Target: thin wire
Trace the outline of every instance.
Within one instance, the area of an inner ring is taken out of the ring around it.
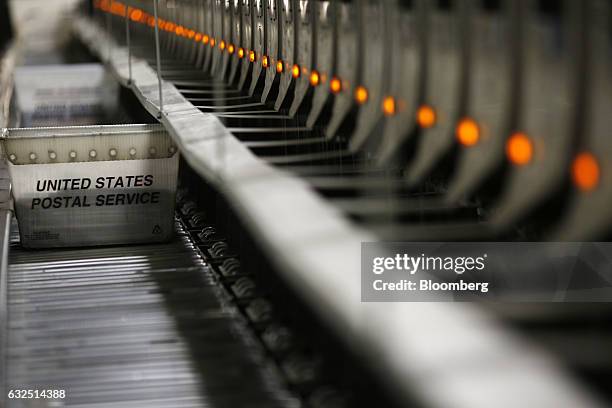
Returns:
[[[106,17],[106,24],[108,41],[107,54],[108,61],[110,62],[112,58],[112,45],[111,41],[112,37],[112,25],[111,14],[107,12]]]
[[[128,61],[129,75],[128,84],[132,84],[132,65],[131,61],[132,53],[131,47],[130,26],[130,18],[129,11],[130,7],[126,5],[125,9],[126,31],[126,42],[128,50]]]
[[[158,12],[158,0],[154,0],[154,6],[155,28],[154,26],[155,34],[156,58],[159,93],[159,118],[162,118],[163,108],[162,82],[161,73],[161,63],[160,50],[159,35]]]

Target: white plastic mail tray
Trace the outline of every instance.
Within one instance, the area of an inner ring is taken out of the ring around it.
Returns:
[[[8,163],[15,209],[23,246],[32,248],[99,245],[167,241],[173,234],[174,207],[178,168],[178,152],[169,135],[161,125],[119,125],[115,126],[98,126],[3,129],[3,147]]]
[[[58,65],[26,66],[16,68],[14,77],[16,100],[16,111],[20,113],[18,126],[24,127],[89,125],[99,123],[111,123],[117,112],[119,97],[119,85],[102,64],[74,64],[72,65]]]

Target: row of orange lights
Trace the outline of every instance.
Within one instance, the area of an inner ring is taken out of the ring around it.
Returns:
[[[591,152],[582,152],[574,158],[571,167],[571,175],[574,185],[582,191],[587,192],[596,189],[600,181],[600,166],[596,157]],[[508,160],[513,164],[517,166],[523,166],[528,164],[533,161],[535,150],[533,141],[525,132],[515,132],[507,139],[505,149]],[[476,145],[480,139],[481,135],[480,127],[473,119],[467,118],[463,118],[459,123],[456,130],[456,136],[459,142],[466,147],[470,147]]]
[[[217,41],[213,37],[165,20],[158,17],[158,27],[162,30],[208,45],[212,47],[218,46],[219,50],[226,51],[231,55],[235,55],[241,59],[247,56],[249,61],[253,63],[257,60],[257,53],[253,50],[248,51],[241,47],[236,48],[235,44],[227,43],[223,40]],[[126,8],[124,4],[118,1],[110,0],[94,0],[94,6],[99,9],[125,18],[126,10],[131,21],[145,24],[151,27],[155,27],[155,17],[140,9],[131,7]],[[289,72],[296,79],[308,74],[308,70],[299,66],[298,64],[293,64],[290,70],[286,71],[287,67],[286,63],[279,59],[276,63],[266,55],[262,55],[262,67],[267,69],[274,64],[278,73]],[[321,74],[316,70],[312,70],[308,78],[310,83],[313,87],[318,86],[326,80],[325,76]],[[364,86],[358,86],[355,91],[355,99],[360,104],[366,103],[368,99],[368,91]],[[329,87],[332,93],[337,94],[343,91],[345,87],[339,78],[333,77],[330,81]]]
[[[584,152],[576,156],[571,168],[571,173],[574,184],[583,191],[592,191],[598,186],[600,179],[600,167],[597,159],[592,153]],[[509,137],[506,143],[506,156],[511,163],[518,166],[528,165],[534,158],[534,147],[533,142],[529,136],[522,132],[516,132]],[[122,17],[126,17],[126,11],[132,21],[146,24],[151,27],[155,27],[155,17],[138,8],[126,7],[123,3],[112,0],[94,0],[94,6],[99,9]],[[470,118],[463,118],[458,122],[455,133],[458,142],[465,147],[475,146],[481,140],[481,129],[477,122]],[[210,36],[165,20],[158,18],[158,27],[163,30],[214,47],[217,41]],[[428,105],[422,105],[416,112],[416,121],[419,127],[426,129],[434,127],[438,121],[437,114],[434,108]],[[396,114],[398,104],[395,98],[387,95],[382,102],[382,110],[385,116],[392,116]],[[240,46],[237,50],[233,44],[220,40],[217,47],[222,51],[226,50],[232,56],[235,51],[237,57],[241,59],[245,57],[247,51]],[[276,73],[284,73],[287,65],[280,59],[274,63],[267,55],[262,55],[262,67],[266,69],[275,64]],[[369,99],[368,89],[363,86],[357,86],[353,94],[357,104],[364,105]],[[332,93],[339,94],[345,87],[341,79],[337,77],[332,77],[329,86]],[[315,70],[311,70],[309,78],[310,85],[314,87],[320,85],[325,77]],[[303,73],[308,75],[308,71],[297,64],[292,64],[290,72],[295,79],[300,78]],[[247,59],[252,63],[256,62],[257,56],[255,51],[249,50]]]

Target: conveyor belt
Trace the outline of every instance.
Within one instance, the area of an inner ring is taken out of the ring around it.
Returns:
[[[8,389],[66,390],[65,406],[94,407],[282,407],[295,406],[293,400],[281,394],[281,388],[256,360],[262,351],[249,341],[235,309],[221,300],[214,275],[177,221],[177,238],[169,244],[35,251],[24,250],[14,243],[10,250],[8,281]],[[9,407],[27,406],[16,400],[9,400]]]

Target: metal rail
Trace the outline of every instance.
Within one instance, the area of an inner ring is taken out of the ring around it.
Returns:
[[[10,226],[12,215],[12,211],[5,208],[0,209],[0,402],[4,401],[7,395],[6,390],[7,371],[6,363],[8,336],[7,298],[8,253],[10,237]]]

